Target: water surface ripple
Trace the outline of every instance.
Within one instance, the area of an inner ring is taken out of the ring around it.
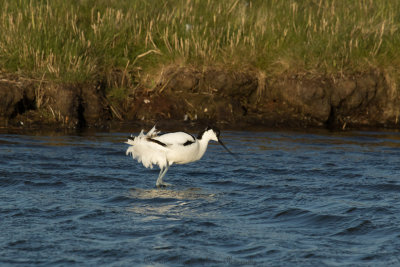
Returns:
[[[178,266],[190,264],[196,266],[378,266],[400,266],[400,134],[395,132],[350,132],[342,133],[314,132],[223,132],[223,139],[230,149],[238,154],[239,159],[235,160],[218,145],[212,143],[202,161],[186,165],[171,167],[164,179],[174,187],[161,190],[154,188],[158,170],[145,168],[124,154],[127,146],[123,143],[128,133],[102,133],[78,136],[35,136],[0,134],[0,265],[49,265]]]

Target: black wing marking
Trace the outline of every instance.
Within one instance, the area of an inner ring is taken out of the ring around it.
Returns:
[[[192,140],[187,140],[183,145],[183,146],[187,146],[192,144],[195,143],[196,139],[193,135],[189,134],[192,138]]]
[[[189,141],[186,141],[183,145],[183,146],[187,146],[192,144],[196,141],[187,140]]]
[[[164,147],[168,146],[166,144],[162,142],[151,138],[147,138],[148,141],[156,143]]]
[[[162,146],[165,147],[169,146],[171,144],[167,144],[158,140],[154,139],[150,137],[147,137],[147,141],[153,142]],[[192,139],[193,140],[188,140],[184,143],[181,145],[186,146],[187,146],[192,144],[196,142],[196,138],[194,136],[190,135]]]

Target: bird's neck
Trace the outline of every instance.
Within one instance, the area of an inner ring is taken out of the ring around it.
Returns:
[[[204,155],[207,149],[208,143],[209,143],[209,139],[203,138],[198,140],[199,146],[198,156],[197,156],[199,160],[203,155]]]

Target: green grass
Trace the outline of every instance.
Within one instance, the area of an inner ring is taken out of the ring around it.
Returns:
[[[62,82],[75,81],[106,81],[110,87],[132,87],[138,74],[165,64],[177,64],[204,65],[223,64],[240,67],[253,67],[269,75],[284,72],[305,72],[328,73],[356,72],[376,68],[395,71],[400,69],[400,1],[368,0],[307,0],[303,1],[259,0],[227,0],[223,1],[201,0],[88,0],[73,1],[52,0],[0,0],[0,70],[39,79],[58,80]]]

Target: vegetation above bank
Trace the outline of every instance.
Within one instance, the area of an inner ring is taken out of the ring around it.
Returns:
[[[101,0],[61,1],[1,0],[0,27],[0,61],[3,71],[16,72],[36,78],[55,79],[63,81],[78,81],[102,78],[112,80],[112,73],[117,70],[129,74],[135,74],[139,68],[149,69],[174,62],[185,64],[209,64],[249,65],[269,73],[289,71],[326,72],[362,71],[371,67],[394,69],[400,69],[400,1],[374,1],[364,0],[342,1],[329,0],[287,1],[271,0],[267,1],[235,0],[220,1],[190,0],[157,1]]]

